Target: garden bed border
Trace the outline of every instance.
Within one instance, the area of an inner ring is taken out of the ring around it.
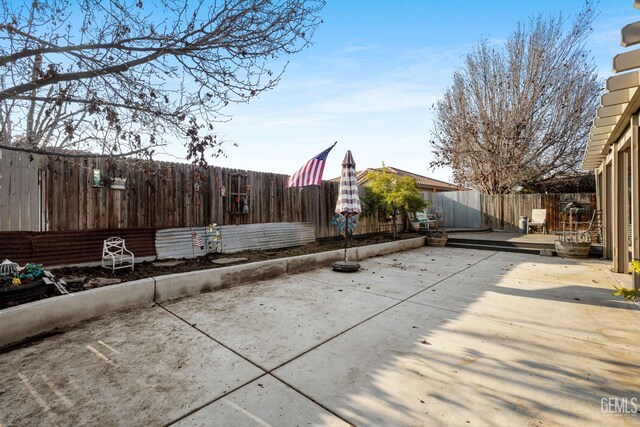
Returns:
[[[0,348],[8,346],[38,335],[117,311],[148,305],[216,289],[220,287],[258,281],[276,277],[285,274],[291,274],[326,266],[343,259],[344,249],[243,264],[232,266],[167,275],[137,280],[66,295],[53,297],[0,310]],[[425,237],[408,239],[347,249],[347,260],[358,260],[421,247],[425,245]]]

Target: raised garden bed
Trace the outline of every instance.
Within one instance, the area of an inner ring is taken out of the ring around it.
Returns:
[[[53,283],[46,284],[42,278],[34,281],[16,286],[13,285],[0,287],[0,309],[14,302],[26,302],[44,297],[51,296],[53,289]]]
[[[67,267],[50,270],[57,279],[62,279],[66,282],[65,287],[70,293],[76,293],[95,288],[125,282],[164,275],[222,267],[226,263],[214,263],[214,261],[229,258],[244,258],[240,263],[254,262],[310,254],[344,248],[344,238],[340,236],[330,239],[323,239],[322,241],[292,248],[256,251],[246,251],[229,254],[209,254],[200,257],[174,260],[165,260],[137,263],[133,271],[126,269],[112,271],[99,267]],[[349,247],[355,247],[364,246],[393,241],[391,234],[376,234],[350,240]],[[5,306],[11,306],[31,301],[35,298],[45,298],[57,294],[48,287],[48,292],[43,292],[36,296],[28,299],[11,301]],[[417,237],[415,233],[399,234],[399,239],[408,239]]]

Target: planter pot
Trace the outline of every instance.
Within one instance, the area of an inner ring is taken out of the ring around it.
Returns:
[[[555,248],[558,256],[570,258],[587,258],[588,256],[591,244],[590,242],[577,242],[559,241],[555,241]]]
[[[0,307],[4,306],[9,302],[19,300],[33,299],[52,290],[52,284],[48,285],[41,279],[35,281],[15,286],[12,285],[0,287]]]
[[[427,246],[442,247],[446,246],[447,240],[447,236],[445,235],[435,236],[431,236],[427,235],[426,238]]]

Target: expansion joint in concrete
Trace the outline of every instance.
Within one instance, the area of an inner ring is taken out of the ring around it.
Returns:
[[[249,380],[205,403],[195,408],[165,425],[169,426],[176,423],[186,418],[200,410],[212,404],[228,395],[267,375],[269,375],[314,403],[341,420],[353,426],[353,424],[336,413],[332,410],[276,376],[272,373],[276,368],[269,370],[258,364],[219,340],[213,337],[201,329],[190,323],[185,319],[170,310],[159,303],[155,303],[161,308],[171,315],[183,322],[193,329],[204,335],[214,342],[228,350],[259,369],[263,371],[263,374]],[[300,357],[300,355],[291,359],[287,363]]]

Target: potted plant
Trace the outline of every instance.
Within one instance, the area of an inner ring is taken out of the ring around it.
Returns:
[[[626,289],[628,288],[613,286],[617,290],[612,293],[613,296],[621,296],[629,301],[634,303],[639,310],[640,308],[640,301],[637,300],[640,298],[640,291],[633,289]]]
[[[430,226],[432,225],[435,227],[432,229],[428,229],[426,233],[426,242],[428,246],[442,247],[446,246],[447,241],[448,237],[447,232],[439,229],[439,220],[436,216],[432,214],[428,216],[436,220],[430,221]]]
[[[555,248],[558,256],[572,258],[586,258],[589,254],[591,243],[590,235],[587,233],[578,233],[578,226],[577,215],[584,213],[584,208],[578,206],[575,202],[570,203],[561,210],[564,216],[563,221],[563,231],[560,239],[555,241]],[[574,222],[574,216],[576,216],[576,220]]]
[[[621,296],[629,301],[634,303],[639,310],[640,308],[640,289],[628,289],[624,287],[620,287],[614,286],[616,290],[611,294],[614,296]],[[640,274],[640,260],[633,260],[630,264],[630,272],[633,274]]]

